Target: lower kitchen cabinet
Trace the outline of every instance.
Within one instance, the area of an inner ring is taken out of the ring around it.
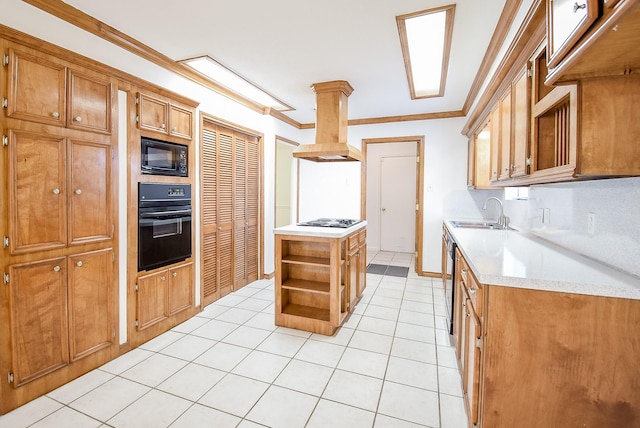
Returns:
[[[193,289],[194,285],[193,276],[193,263],[187,263],[144,275],[139,277],[136,286],[137,317],[135,322],[138,330],[142,330],[193,306]]]
[[[110,248],[76,255],[14,265],[9,267],[9,300],[11,343],[11,362],[10,383],[16,388],[43,376],[95,352],[112,345],[115,339],[114,308],[115,301],[112,281],[113,263],[113,253]]]
[[[324,237],[276,234],[275,311],[275,325],[303,330],[331,336],[344,321],[361,296],[366,284],[366,229],[361,229],[343,237]]]
[[[469,426],[488,427],[640,427],[640,396],[636,393],[640,387],[640,363],[637,357],[640,345],[636,335],[628,333],[640,331],[640,301],[625,299],[480,284],[469,270],[463,255],[459,252],[459,270],[467,270],[457,275],[454,330]]]

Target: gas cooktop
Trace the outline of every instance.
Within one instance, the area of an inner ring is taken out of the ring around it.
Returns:
[[[347,228],[362,221],[363,220],[349,219],[325,218],[321,218],[305,222],[297,223],[298,226],[305,226],[324,227]]]

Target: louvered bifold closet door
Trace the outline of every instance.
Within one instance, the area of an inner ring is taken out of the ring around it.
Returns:
[[[219,299],[217,247],[217,133],[211,129],[203,126],[202,137],[202,233],[202,277],[203,301],[205,305]]]
[[[219,285],[221,297],[233,291],[233,189],[233,139],[234,141],[233,131],[218,126],[218,174],[217,181],[218,185],[217,204],[217,215],[219,275]]]
[[[258,138],[220,126],[205,122],[203,127],[202,146],[202,192],[203,254],[202,258],[204,304],[206,305],[258,278],[258,238],[260,148]]]
[[[246,237],[246,278],[248,283],[258,279],[258,261],[259,231],[260,177],[260,147],[258,137],[250,137],[247,142],[247,183],[246,190],[247,194],[246,217],[247,228]]]
[[[257,137],[246,135],[236,134],[235,142],[234,201],[234,288],[238,289],[258,278],[258,234],[259,190],[259,145]]]

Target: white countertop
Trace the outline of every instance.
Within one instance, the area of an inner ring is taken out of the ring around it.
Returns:
[[[484,284],[553,291],[640,300],[640,278],[630,275],[588,258],[562,248],[529,234],[515,230],[501,230],[458,228],[453,227],[449,221],[444,222],[479,282]]]
[[[360,229],[366,226],[367,222],[366,221],[362,221],[347,228],[329,227],[299,226],[292,224],[274,229],[274,234],[305,236],[331,238],[343,238]]]

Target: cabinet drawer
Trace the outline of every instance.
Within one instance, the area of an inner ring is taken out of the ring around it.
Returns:
[[[462,256],[460,259],[460,270],[461,280],[467,292],[476,314],[480,317],[482,316],[482,289],[480,285],[469,268],[468,265]]]
[[[366,229],[362,229],[358,234],[358,239],[360,246],[366,244]]]
[[[350,253],[353,251],[358,249],[359,245],[359,234],[360,233],[356,232],[352,234],[347,238],[348,252]]]

